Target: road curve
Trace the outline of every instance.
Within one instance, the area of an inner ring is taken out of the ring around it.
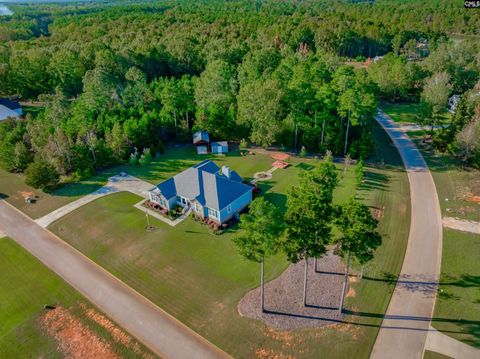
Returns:
[[[407,359],[423,358],[425,345],[434,309],[440,273],[442,246],[442,223],[441,212],[436,189],[432,176],[423,157],[418,149],[405,133],[398,129],[397,125],[385,114],[380,109],[375,119],[389,135],[400,154],[407,172],[410,185],[411,207],[411,220],[409,237],[401,272],[371,354],[372,359],[384,358]]]
[[[42,228],[32,220],[4,200],[0,200],[0,227],[6,234],[17,242],[80,292],[101,310],[154,352],[162,358],[183,359],[199,358],[203,359],[220,358],[230,358],[227,354],[210,343],[115,277],[47,230]]]

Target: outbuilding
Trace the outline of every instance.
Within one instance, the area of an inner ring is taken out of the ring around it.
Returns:
[[[228,142],[226,141],[219,141],[217,142],[212,142],[211,145],[211,152],[215,154],[227,153],[228,151]]]

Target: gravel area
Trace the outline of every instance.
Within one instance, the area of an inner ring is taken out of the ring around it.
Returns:
[[[269,327],[279,330],[285,330],[301,328],[322,327],[342,320],[344,315],[338,313],[338,307],[342,290],[344,265],[339,257],[329,252],[325,256],[318,260],[316,273],[313,259],[309,259],[307,287],[307,306],[303,306],[303,291],[304,261],[289,266],[278,278],[265,284],[265,313],[261,313],[260,304],[260,287],[247,293],[238,304],[238,310],[241,316],[262,320]],[[352,290],[349,295],[354,295]]]

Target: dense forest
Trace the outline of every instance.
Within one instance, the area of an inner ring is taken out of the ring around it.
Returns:
[[[192,131],[204,128],[215,138],[249,142],[262,146],[275,145],[296,150],[304,147],[307,151],[366,157],[372,148],[371,123],[379,100],[421,102],[421,118],[427,124],[437,124],[451,94],[461,95],[460,105],[449,126],[435,135],[434,144],[438,149],[456,154],[468,164],[480,165],[480,111],[478,105],[480,62],[480,12],[464,9],[462,1],[439,0],[419,1],[273,1],[202,1],[169,1],[21,4],[9,6],[15,14],[0,17],[0,95],[41,102],[45,109],[22,120],[5,120],[0,125],[0,164],[10,171],[24,171],[32,163],[78,179],[90,176],[97,170],[146,153],[162,153],[165,143],[189,141]]]

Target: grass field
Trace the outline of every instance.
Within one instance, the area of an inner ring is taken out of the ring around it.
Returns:
[[[67,354],[59,352],[57,340],[49,335],[41,324],[41,318],[45,315],[44,304],[51,304],[65,308],[83,325],[98,337],[120,357],[141,357],[115,340],[112,334],[94,321],[87,317],[83,305],[90,309],[94,309],[91,304],[71,287],[9,238],[0,238],[0,358],[59,358]],[[141,347],[141,352],[148,353],[145,349]]]
[[[286,356],[291,355],[297,358],[340,357],[368,357],[376,336],[382,315],[386,309],[393,287],[388,279],[397,274],[401,265],[409,227],[409,197],[407,176],[401,169],[397,153],[388,142],[383,132],[379,132],[382,149],[377,152],[376,163],[385,163],[381,167],[369,166],[360,197],[372,205],[381,222],[380,230],[384,236],[384,243],[373,262],[364,269],[364,279],[354,284],[357,295],[347,301],[347,309],[358,315],[348,315],[348,323],[325,328],[279,332],[270,330],[260,322],[239,316],[235,306],[247,291],[258,286],[259,265],[246,261],[239,256],[231,240],[237,230],[233,229],[220,236],[213,235],[204,227],[188,219],[174,228],[152,219],[155,230],[149,233],[144,231],[145,221],[144,215],[132,206],[140,198],[130,193],[119,193],[102,198],[83,207],[51,225],[51,229],[68,242],[180,320],[235,357],[241,358]],[[154,183],[166,178],[197,161],[198,157],[184,148],[173,149],[146,168],[125,169],[130,173]],[[311,169],[319,160],[292,158],[290,168],[274,171],[272,180],[265,181],[261,186],[268,198],[283,208],[286,198],[285,191],[298,181],[298,172]],[[269,156],[258,154],[246,157],[233,153],[228,156],[215,156],[218,165],[228,164],[248,180],[254,172],[270,169],[272,160]],[[335,194],[335,202],[342,202],[353,194],[354,170],[350,167],[343,176],[343,165],[339,165],[342,181]],[[277,256],[267,260],[266,269],[268,280],[277,276],[288,266],[284,258]]]
[[[479,264],[480,252],[480,235],[453,230],[443,229],[443,244],[440,286],[440,291],[437,301],[432,325],[437,329],[472,346],[480,347],[480,268]],[[467,197],[474,195],[480,195],[480,171],[472,169],[463,168],[455,159],[448,155],[435,153],[429,144],[423,144],[421,140],[422,134],[411,134],[424,156],[429,166],[436,185],[439,200],[443,216],[455,217],[463,219],[480,221],[480,204],[465,201]],[[412,110],[416,107],[396,106],[399,113],[395,113],[391,108],[384,109],[388,114],[404,118],[412,115]]]
[[[418,119],[417,117],[420,112],[420,103],[398,103],[382,102],[379,107],[392,118],[395,122],[402,123],[417,123]],[[442,114],[441,119],[442,121],[446,121],[450,118],[451,114],[446,111]]]

